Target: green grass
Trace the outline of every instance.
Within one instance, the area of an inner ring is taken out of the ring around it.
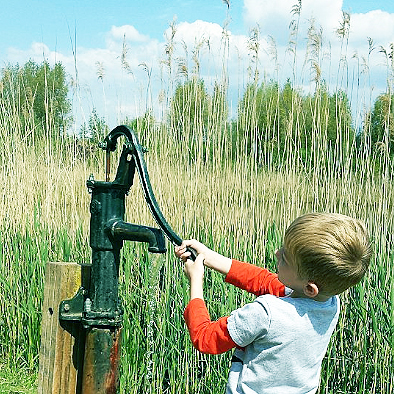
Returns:
[[[120,292],[125,310],[121,370],[121,388],[123,393],[175,393],[179,392],[200,393],[217,392],[217,387],[225,387],[230,354],[217,356],[201,355],[192,347],[182,315],[188,296],[188,285],[179,262],[172,255],[154,256],[148,254],[144,245],[127,243],[123,251]],[[370,273],[364,282],[342,296],[343,307],[339,324],[334,334],[323,364],[321,393],[389,393],[393,387],[392,342],[392,304],[387,291],[390,287],[390,280],[380,268],[388,263],[375,260]],[[3,250],[11,248],[13,259],[8,262],[8,271],[2,271],[1,305],[6,306],[2,313],[6,318],[2,323],[0,330],[3,360],[1,370],[1,393],[34,393],[39,341],[40,307],[43,285],[43,269],[46,261],[57,260],[62,256],[76,258],[85,255],[86,250],[69,253],[70,250],[87,249],[87,243],[76,242],[65,230],[55,238],[42,229],[33,238],[29,234],[17,236],[5,243],[3,238]],[[251,296],[224,283],[220,275],[214,272],[206,272],[205,292],[212,319],[228,314],[235,308],[251,300]],[[280,232],[271,226],[268,232],[266,259],[268,266],[273,262],[272,252],[280,243]],[[229,248],[228,241],[225,237],[216,239],[208,232],[199,231],[199,238],[225,254]],[[248,250],[247,246],[238,245],[240,250]],[[19,379],[24,379],[27,384],[20,384]]]
[[[36,373],[22,368],[16,369],[10,369],[5,366],[8,363],[0,362],[0,394],[36,394],[37,390]]]
[[[392,234],[393,224],[393,191],[391,173],[377,174],[371,170],[367,161],[360,161],[359,170],[345,172],[343,177],[332,177],[316,168],[311,171],[296,171],[288,166],[275,170],[256,166],[254,161],[240,154],[235,161],[190,162],[189,156],[180,152],[174,149],[151,151],[146,156],[155,194],[165,215],[177,233],[184,237],[195,237],[225,255],[273,268],[275,250],[280,244],[284,229],[297,215],[311,210],[340,212],[358,217],[366,221],[374,241],[374,256],[369,274],[363,282],[342,296],[343,306],[340,320],[323,363],[321,393],[388,393],[393,391],[393,272]],[[62,167],[50,160],[48,170],[35,172],[31,180],[21,169],[25,167],[22,160],[8,163],[9,168],[20,173],[17,183],[37,184],[36,188],[19,189],[23,203],[11,194],[4,197],[1,211],[3,218],[15,216],[15,221],[4,220],[0,232],[0,348],[4,390],[17,390],[17,377],[24,374],[32,383],[37,372],[44,270],[48,261],[90,262],[90,249],[88,243],[89,199],[83,175],[94,171],[97,180],[103,178],[102,173],[82,162],[76,162],[70,166],[66,180],[57,174],[64,174]],[[187,299],[188,285],[180,265],[173,256],[171,247],[165,256],[148,255],[145,246],[126,242],[122,257],[120,292],[125,310],[123,335],[121,388],[123,393],[151,392],[156,393],[212,393],[225,386],[230,354],[215,356],[200,355],[191,345],[182,315]],[[212,272],[206,275],[206,297],[212,319],[225,315],[250,300],[250,296],[224,283],[220,275]],[[136,179],[135,184],[127,197],[127,220],[134,223],[154,225]],[[150,140],[161,146],[170,147],[174,142],[154,126],[150,131]],[[35,391],[33,382],[31,386],[22,386]]]

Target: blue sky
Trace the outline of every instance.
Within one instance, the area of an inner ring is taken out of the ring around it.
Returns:
[[[284,79],[291,75],[285,48],[289,39],[290,10],[297,0],[232,0],[229,11],[222,0],[182,0],[152,1],[120,0],[112,2],[97,0],[38,0],[28,1],[15,0],[3,2],[0,29],[0,68],[9,63],[23,64],[30,58],[40,63],[45,58],[51,62],[62,61],[70,78],[75,78],[75,49],[80,91],[72,97],[77,125],[85,122],[94,107],[113,126],[126,116],[135,117],[151,105],[156,111],[159,106],[157,97],[163,88],[162,65],[165,43],[165,33],[175,15],[177,23],[177,51],[174,56],[178,61],[187,55],[191,70],[192,66],[191,58],[197,44],[203,40],[205,49],[201,50],[201,73],[208,85],[217,76],[220,65],[215,63],[214,55],[221,51],[220,39],[224,22],[229,17],[227,28],[231,35],[230,52],[228,56],[230,86],[233,90],[234,106],[247,78],[248,55],[247,50],[247,39],[251,28],[259,25],[261,34],[261,46],[260,67],[262,72],[272,78],[275,74]],[[299,47],[300,64],[304,61],[302,56],[306,40],[306,30],[313,16],[322,27],[330,53],[331,62],[340,57],[338,40],[334,39],[334,30],[338,26],[342,10],[352,13],[347,57],[359,59],[358,64],[365,60],[368,52],[367,37],[373,38],[376,48],[387,47],[394,41],[394,1],[340,0],[303,0],[303,9],[301,13]],[[364,95],[375,95],[385,88],[386,70],[382,65],[385,59],[375,54],[370,63],[372,87],[365,88]],[[275,39],[280,72],[269,62],[270,36]],[[130,65],[130,74],[119,66],[124,36],[128,50],[127,60]],[[147,69],[151,71],[150,87],[152,92],[149,102],[145,93],[147,82]],[[97,79],[98,63],[102,65],[106,75],[102,81]],[[335,72],[331,75],[327,69],[326,80],[333,80]],[[307,82],[300,77],[299,84],[305,89]]]
[[[16,47],[21,49],[29,47],[33,41],[44,42],[53,49],[65,51],[71,51],[70,35],[77,33],[77,44],[86,47],[99,47],[102,43],[105,34],[110,30],[111,26],[133,25],[138,31],[153,38],[160,39],[175,15],[178,21],[194,22],[199,19],[209,22],[222,24],[226,17],[226,5],[220,0],[169,0],[165,1],[157,0],[149,1],[119,0],[111,2],[100,0],[33,0],[29,2],[25,0],[15,0],[13,1],[3,1],[0,32],[0,60],[4,63],[7,59],[7,48]],[[394,0],[343,0],[343,10],[355,13],[365,13],[378,9],[394,14]],[[230,11],[231,22],[229,27],[235,33],[247,33],[248,29],[243,20],[243,0],[232,0]],[[289,0],[290,4],[295,4],[297,0]],[[319,4],[319,0],[314,1]]]
[[[70,32],[73,40],[75,32],[77,33],[77,45],[93,48],[101,46],[106,34],[113,26],[131,25],[144,35],[160,40],[176,14],[178,22],[184,21],[191,22],[199,19],[209,22],[222,23],[226,17],[226,7],[221,0],[200,0],[192,1],[188,0],[152,1],[119,0],[111,2],[99,0],[69,0],[65,1],[53,0],[31,0],[31,6],[27,6],[26,0],[4,1],[1,20],[0,55],[2,60],[6,59],[7,48],[16,47],[21,49],[29,47],[33,41],[44,42],[53,49],[64,51],[71,51]],[[237,1],[232,6],[232,17],[237,28],[242,31],[242,2]]]

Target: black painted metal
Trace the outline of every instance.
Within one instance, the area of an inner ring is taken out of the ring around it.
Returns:
[[[149,176],[144,158],[144,151],[138,140],[136,134],[127,126],[122,125],[117,127],[107,136],[102,145],[102,148],[107,150],[114,150],[116,147],[116,139],[122,135],[126,136],[129,140],[131,150],[133,154],[134,167],[136,167],[138,172],[144,196],[147,204],[154,218],[159,226],[171,242],[176,245],[180,245],[182,243],[182,239],[175,233],[164,217],[160,209],[153,192]]]
[[[128,223],[124,222],[125,210],[125,197],[133,183],[136,165],[136,152],[143,152],[133,132],[127,126],[119,126],[110,133],[101,145],[108,153],[116,149],[117,139],[123,135],[127,138],[120,158],[116,176],[113,182],[98,182],[91,178],[87,182],[87,186],[92,195],[90,210],[91,214],[90,233],[90,245],[92,249],[92,258],[91,281],[89,293],[91,304],[90,310],[85,312],[84,324],[91,326],[115,326],[120,324],[122,311],[119,305],[118,292],[118,281],[120,253],[124,240],[147,242],[149,251],[153,253],[166,253],[165,241],[161,230],[146,226]]]
[[[182,238],[176,234],[163,215],[153,192],[144,157],[144,149],[140,144],[137,136],[128,126],[122,125],[112,130],[105,139],[101,145],[102,149],[107,150],[107,162],[109,162],[108,156],[108,152],[115,150],[118,138],[123,135],[128,139],[130,148],[132,153],[133,168],[136,168],[139,175],[140,182],[146,202],[156,222],[172,244],[181,246]],[[191,248],[187,249],[191,252],[191,258],[195,260],[197,253]]]
[[[164,217],[153,193],[141,146],[135,133],[128,126],[119,126],[111,131],[100,146],[106,153],[106,181],[95,181],[92,175],[87,181],[87,187],[92,196],[90,207],[91,218],[90,225],[90,245],[92,249],[92,261],[90,269],[90,277],[77,293],[71,300],[63,300],[59,308],[59,317],[63,327],[72,332],[72,324],[82,324],[86,331],[86,344],[96,343],[102,336],[108,344],[106,348],[111,349],[109,353],[99,350],[99,346],[85,346],[85,367],[96,364],[103,366],[104,371],[94,369],[89,379],[83,378],[87,382],[82,389],[82,394],[94,392],[101,394],[101,388],[98,392],[97,387],[105,387],[109,377],[117,376],[118,361],[109,363],[107,359],[116,349],[116,359],[120,353],[120,333],[123,314],[118,295],[120,252],[125,240],[148,243],[148,250],[153,253],[166,253],[164,234],[175,245],[180,245],[183,241],[173,230]],[[160,229],[125,222],[125,197],[133,183],[134,174],[137,169],[146,202]],[[110,153],[116,149],[118,137],[126,137],[114,182],[109,182],[110,162]],[[196,259],[196,252],[190,248],[192,259]],[[115,382],[112,389],[116,390],[117,378],[111,380]]]

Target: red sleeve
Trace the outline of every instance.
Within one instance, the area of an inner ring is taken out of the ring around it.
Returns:
[[[285,296],[285,287],[279,280],[277,275],[263,268],[247,263],[241,262],[236,260],[232,260],[232,264],[229,272],[226,276],[225,281],[251,293],[255,294],[257,296],[265,294],[271,294],[277,296]]]
[[[221,354],[235,347],[238,347],[232,339],[227,328],[227,321],[228,317],[223,317],[216,321],[211,321],[210,318],[209,313],[203,300],[199,298],[195,298],[190,301],[184,312],[184,316],[190,335],[190,337],[194,347],[202,353],[213,354]]]
[[[216,321],[211,322],[209,314],[204,301],[200,297],[190,301],[184,312],[184,316],[190,335],[193,346],[202,353],[215,354],[223,353],[235,347],[238,347],[232,339],[227,328],[227,321],[228,317],[223,317]],[[233,260],[229,273],[226,276],[225,281],[258,296],[264,294],[271,294],[277,296],[285,296],[285,287],[278,279],[277,275],[263,268],[254,265]]]

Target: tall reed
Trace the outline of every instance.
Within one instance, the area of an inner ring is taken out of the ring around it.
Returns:
[[[390,393],[394,390],[393,349],[394,301],[393,270],[393,203],[394,199],[392,158],[383,151],[356,149],[353,130],[346,120],[347,112],[341,96],[336,96],[334,108],[327,102],[320,76],[325,64],[321,52],[319,32],[310,30],[313,55],[314,93],[303,106],[300,94],[293,90],[287,97],[289,112],[285,115],[278,110],[285,90],[279,79],[265,102],[258,94],[259,70],[253,62],[250,94],[245,95],[237,123],[227,121],[227,70],[217,77],[216,96],[204,97],[200,79],[192,76],[176,103],[168,101],[168,122],[147,121],[136,124],[142,144],[149,148],[146,159],[155,195],[164,214],[177,233],[184,238],[195,237],[225,255],[275,269],[274,250],[280,246],[285,228],[296,216],[311,211],[332,211],[358,217],[366,222],[374,242],[374,255],[369,273],[363,282],[341,296],[343,303],[340,321],[331,341],[323,366],[320,393]],[[25,138],[36,131],[33,119],[21,125],[17,103],[0,100],[1,181],[4,186],[0,193],[0,362],[14,371],[27,370],[35,374],[40,335],[39,331],[45,264],[52,260],[87,262],[91,257],[88,243],[89,197],[84,183],[91,172],[97,179],[104,179],[102,153],[89,149],[74,137],[51,138],[57,130],[46,129],[45,140]],[[188,286],[179,263],[172,255],[172,249],[164,256],[149,256],[144,245],[126,243],[122,257],[120,290],[125,311],[122,362],[121,391],[125,393],[207,393],[223,391],[226,381],[230,355],[212,356],[200,355],[191,345],[181,314],[187,301]],[[251,300],[250,296],[225,284],[219,274],[207,271],[205,289],[211,317],[215,319]],[[127,199],[127,221],[155,226],[144,200],[136,178]],[[168,92],[175,86],[173,49],[176,27],[173,23],[167,56]],[[330,144],[329,120],[335,110],[336,140]],[[298,29],[293,24],[291,53],[297,54]],[[261,112],[266,113],[265,129],[259,126]],[[294,69],[293,80],[306,79]],[[304,135],[311,130],[308,122],[312,123],[313,134],[306,140]],[[306,144],[312,154],[302,156]],[[294,8],[294,17],[297,22],[300,10]],[[287,129],[283,132],[283,116]],[[343,71],[338,69],[338,81]],[[193,118],[184,116],[193,112]]]

